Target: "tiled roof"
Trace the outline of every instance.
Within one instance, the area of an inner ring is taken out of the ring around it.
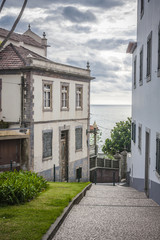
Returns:
[[[29,36],[27,35],[23,35],[16,33],[12,33],[10,37],[11,40],[18,42],[24,42],[26,44],[34,46],[41,48],[43,48],[43,46],[38,42]],[[8,30],[1,28],[0,29],[0,36],[2,37],[6,37],[9,32]]]
[[[17,54],[14,50],[11,44],[7,46],[4,50],[0,52],[0,69],[13,69],[17,68],[16,69],[21,67],[24,66],[24,62],[23,61]]]
[[[17,69],[26,66],[26,63],[28,58],[27,56],[29,55],[34,58],[38,60],[46,61],[48,62],[52,62],[46,58],[39,55],[21,46],[22,47],[19,47],[15,46],[11,43],[3,49],[0,53],[0,70],[7,69]]]

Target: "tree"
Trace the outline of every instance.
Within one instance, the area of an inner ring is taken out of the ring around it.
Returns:
[[[105,141],[105,143],[102,148],[102,151],[106,154],[110,154],[114,155],[117,151],[122,152],[125,147],[128,152],[131,150],[131,118],[127,118],[129,119],[126,121],[121,121],[115,124],[117,125],[111,130],[111,139],[107,138]]]
[[[21,17],[26,6],[28,0],[24,0],[24,2],[20,12],[13,25],[7,36],[5,38],[0,45],[0,49],[4,48],[3,47],[9,39],[11,35],[15,29]],[[6,1],[7,0],[3,0],[0,7],[0,13],[1,11],[2,10],[4,5]]]

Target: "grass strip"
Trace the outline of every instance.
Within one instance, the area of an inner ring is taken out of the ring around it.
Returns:
[[[89,183],[53,183],[49,183],[49,187],[46,191],[41,193],[37,198],[29,202],[22,205],[8,206],[0,206],[0,240],[29,240],[33,239],[36,240],[40,240],[47,231],[52,223],[56,220],[58,216],[60,216],[64,209],[74,197],[86,187]]]

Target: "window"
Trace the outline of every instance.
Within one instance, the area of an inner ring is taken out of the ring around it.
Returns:
[[[143,83],[143,47],[140,52],[140,70],[139,83],[141,86]]]
[[[135,56],[134,63],[134,90],[136,87],[136,67],[137,61]]]
[[[140,9],[141,19],[143,17],[144,11],[144,0],[141,0],[140,2],[141,4]]]
[[[160,72],[160,25],[159,25],[158,38],[158,72]],[[160,75],[159,74],[159,76],[160,76]]]
[[[142,138],[142,125],[139,125],[138,128],[138,147],[141,152]]]
[[[61,109],[64,110],[68,110],[69,108],[69,85],[65,83],[62,83],[61,86]]]
[[[160,176],[160,134],[158,134],[156,140],[156,170]]]
[[[80,167],[76,169],[76,179],[78,179],[78,182],[82,177],[82,167]]]
[[[135,144],[136,141],[136,126],[135,122],[132,122],[132,139]]]
[[[0,111],[2,111],[2,79],[0,79]]]
[[[43,160],[47,160],[49,157],[49,159],[52,158],[52,139],[53,131],[51,130],[46,130],[42,132],[43,137],[42,142],[43,140]]]
[[[83,89],[82,85],[76,85],[76,109],[79,110],[77,109],[82,109],[82,103]]]
[[[151,62],[152,48],[152,32],[151,32],[148,38],[147,45],[147,81],[150,81],[151,79]]]
[[[43,109],[46,110],[52,110],[52,84],[51,82],[47,82],[43,81]]]
[[[75,135],[76,147],[76,151],[81,150],[82,150],[82,127],[76,127],[75,131]]]

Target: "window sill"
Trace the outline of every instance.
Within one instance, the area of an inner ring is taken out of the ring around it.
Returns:
[[[47,157],[42,159],[43,163],[45,161],[52,160],[52,155],[51,157]]]
[[[76,107],[76,111],[82,111],[83,110],[82,107]]]
[[[144,9],[141,13],[140,17],[142,20],[142,18],[144,14]]]
[[[84,150],[82,148],[80,149],[75,150],[75,152],[82,152]]]
[[[61,111],[69,111],[69,108],[65,107],[63,107],[62,106]]]
[[[156,171],[158,170],[155,170],[155,174],[159,181],[160,181],[160,174]]]
[[[141,147],[138,146],[139,154],[141,155],[142,152]]]
[[[54,110],[51,108],[43,108],[43,112],[52,112]]]
[[[146,79],[147,82],[151,81],[151,75],[149,75],[146,77],[147,81]]]
[[[141,81],[143,80],[139,81],[139,86],[142,86],[143,85],[143,81]]]

